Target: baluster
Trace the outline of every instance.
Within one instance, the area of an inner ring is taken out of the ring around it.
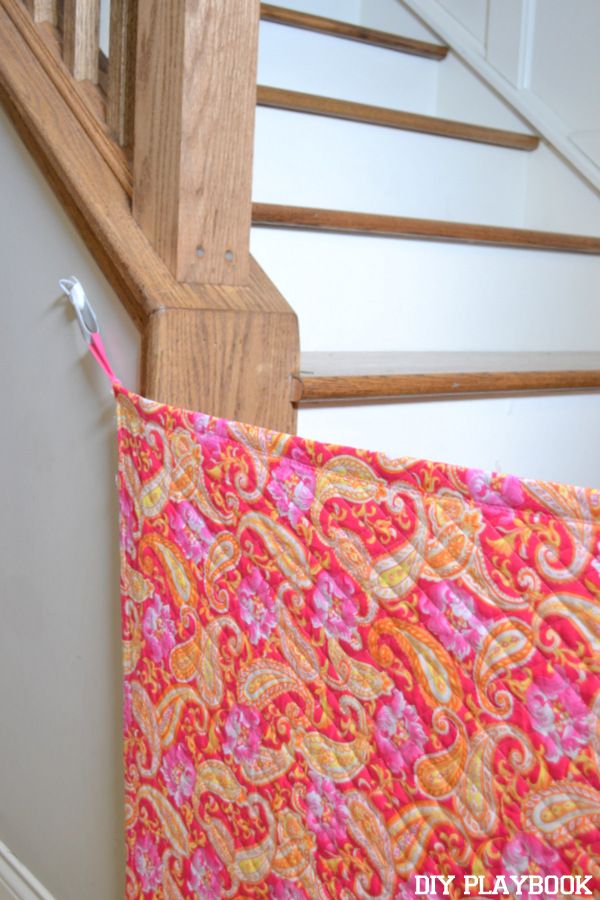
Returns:
[[[107,116],[108,125],[122,146],[130,146],[133,142],[135,91],[135,71],[137,14],[138,0],[111,0],[110,15],[110,41]]]
[[[57,0],[25,0],[25,4],[32,16],[34,22],[38,23],[47,21],[56,26],[58,17],[57,8]]]
[[[63,55],[66,63],[76,80],[83,80],[88,79],[96,84],[98,80],[99,31],[100,0],[64,0],[63,27]]]

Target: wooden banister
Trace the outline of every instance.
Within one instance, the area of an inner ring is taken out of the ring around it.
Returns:
[[[132,177],[129,164],[122,150],[110,139],[107,131],[82,92],[83,85],[76,83],[65,66],[60,61],[61,48],[52,29],[45,24],[40,27],[33,27],[31,19],[22,3],[17,0],[0,0],[6,15],[14,27],[14,33],[18,35],[20,44],[24,44],[36,62],[36,72],[40,69],[40,76],[48,80],[57,97],[68,106],[79,125],[86,133],[90,141],[112,171],[124,190],[131,196],[132,192]],[[5,60],[7,72],[10,70],[11,56]]]
[[[100,0],[64,0],[63,23],[63,51],[65,61],[76,81],[89,80],[97,84],[98,76],[99,34]]]
[[[177,281],[162,259],[153,250],[132,217],[126,159],[97,119],[94,127],[91,112],[57,54],[50,49],[20,0],[0,0],[0,101],[110,283],[142,333],[143,366],[141,391],[159,401],[293,433],[297,416],[289,397],[290,372],[299,369],[298,322],[292,309],[256,262],[250,257],[248,283],[240,286],[187,284]]]
[[[232,0],[217,4],[212,0],[149,0],[140,5],[138,16],[138,56],[135,125],[133,211],[142,230],[178,280],[188,282],[239,285],[247,283],[249,270],[249,238],[259,10],[258,0]]]

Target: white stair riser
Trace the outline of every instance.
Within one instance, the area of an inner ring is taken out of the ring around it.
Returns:
[[[439,62],[313,32],[261,21],[259,46],[258,83],[362,102],[433,114],[435,106]]]
[[[300,408],[298,422],[298,433],[308,438],[385,451],[392,456],[404,455],[517,474],[540,479],[599,486],[597,454],[595,450],[600,444],[599,394],[569,394],[564,396],[548,396],[414,401],[339,407]]]
[[[600,319],[597,286],[600,282],[600,257],[554,252],[312,232],[254,228],[252,235],[252,251],[299,315],[302,350],[369,351],[418,350],[597,350]]]
[[[528,153],[458,140],[267,108],[257,110],[253,196],[256,201],[352,210],[502,225],[522,225]]]
[[[360,23],[363,10],[362,0],[282,0],[278,0],[275,6],[293,10],[299,10],[306,13],[337,19],[352,23]]]

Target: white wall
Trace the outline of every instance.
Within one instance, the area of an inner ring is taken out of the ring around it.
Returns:
[[[108,56],[109,52],[109,39],[110,17],[110,0],[100,0],[100,18],[99,41],[100,47],[104,53]]]
[[[562,0],[544,0],[535,5],[535,20],[531,31],[533,38],[529,50],[530,54],[528,86],[532,93],[564,122],[571,140],[585,152],[600,170],[600,55],[598,51],[598,37],[600,33],[600,4],[595,0],[577,0],[576,4]]]
[[[326,35],[264,21],[260,23],[259,40],[258,83],[367,103],[418,109],[422,112],[434,112],[437,77],[436,66],[420,58],[383,50],[362,43],[337,39]]]
[[[99,315],[115,368],[129,385],[137,385],[138,339],[133,326],[4,115],[0,111],[0,157],[2,161],[0,219],[0,261],[2,273],[2,328],[0,336],[0,377],[4,388],[2,464],[0,468],[1,515],[0,520],[2,623],[0,630],[0,708],[3,716],[0,749],[0,839],[59,900],[115,900],[123,896],[120,661],[118,545],[113,404],[107,382],[85,349],[73,316],[59,297],[58,278],[75,273],[84,281]]]
[[[600,98],[597,88],[600,77],[600,57],[597,51],[597,37],[600,27],[600,5],[594,0],[509,0],[393,0],[422,17],[423,21],[464,56],[467,61],[486,76],[516,107],[595,187],[600,189]]]
[[[589,180],[544,140],[536,152],[517,155],[511,162],[521,177],[505,195],[506,179],[500,185],[496,172],[489,188],[497,195],[501,195],[512,210],[512,224],[524,227],[594,235],[600,234],[600,216],[599,191],[591,188]],[[529,122],[455,53],[451,52],[438,69],[435,106],[432,112],[443,117],[532,133],[536,131]],[[554,4],[526,5],[527,0],[489,0],[489,8],[483,0],[478,0],[478,10],[487,9],[487,42],[475,51],[483,57],[485,53],[507,80],[517,86],[520,75],[510,69],[511,59],[530,76],[533,70],[530,64],[539,54],[525,54],[525,47],[538,47],[540,56],[545,54],[545,33],[540,24]],[[600,81],[600,58],[597,53],[586,54],[583,67],[577,61],[577,35],[573,36],[573,28],[583,29],[583,21],[593,22],[593,16],[582,19],[571,16],[572,5],[558,0],[558,5],[572,22],[565,33],[565,42],[559,53],[560,67],[552,62],[552,80],[542,92],[549,97],[564,65],[568,67],[573,108],[585,112],[588,122],[600,125],[597,85]],[[390,28],[398,19],[398,9],[402,9],[402,26],[413,36],[436,41],[436,36],[396,0],[374,0],[379,12],[377,24]],[[472,5],[446,3],[444,7],[458,17],[462,11],[462,25],[476,31],[479,13],[469,22],[464,15]],[[487,221],[491,213],[498,224],[502,224],[502,209],[496,201],[482,210],[477,210],[479,221]],[[363,19],[370,23],[373,13],[372,0],[363,0]],[[471,172],[460,166],[458,171],[466,174],[467,192],[477,184]],[[539,66],[535,69],[537,83],[544,84],[543,72]],[[537,6],[545,11],[543,16],[532,15]],[[595,131],[585,131],[586,139],[594,140]],[[558,19],[549,17],[558,32]],[[461,218],[466,218],[469,209],[466,204]],[[553,34],[551,43],[556,44],[559,34]],[[476,195],[485,202],[485,192]],[[411,17],[416,26],[411,28]]]

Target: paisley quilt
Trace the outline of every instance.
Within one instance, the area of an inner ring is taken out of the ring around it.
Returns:
[[[126,800],[127,898],[272,898],[276,900],[485,896],[498,882],[516,897],[568,896],[580,884],[580,896],[600,895],[600,551],[600,492],[320,443],[151,402],[117,385],[124,681],[124,741]]]

